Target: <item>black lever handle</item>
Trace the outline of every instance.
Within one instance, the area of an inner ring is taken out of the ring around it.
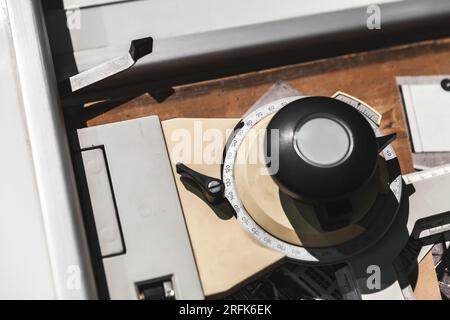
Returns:
[[[198,172],[191,169],[185,165],[181,163],[176,163],[176,169],[177,173],[183,177],[191,179],[201,190],[205,197],[209,203],[215,203],[224,199],[224,186],[223,182],[219,179],[213,178],[202,174]]]

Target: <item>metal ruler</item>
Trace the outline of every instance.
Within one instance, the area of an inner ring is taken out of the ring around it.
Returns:
[[[406,184],[411,184],[428,179],[433,178],[440,176],[447,175],[445,174],[450,174],[450,164],[444,164],[446,165],[439,166],[425,170],[412,173],[405,175],[403,175],[403,178]]]

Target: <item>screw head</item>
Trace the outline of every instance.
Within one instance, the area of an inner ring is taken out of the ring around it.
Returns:
[[[212,193],[215,193],[220,192],[221,188],[220,186],[220,182],[215,180],[210,182],[209,181],[208,188]]]

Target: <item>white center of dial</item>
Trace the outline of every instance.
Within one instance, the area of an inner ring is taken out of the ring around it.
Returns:
[[[294,136],[294,147],[298,155],[305,161],[312,165],[319,167],[331,167],[339,165],[347,159],[351,152],[353,147],[353,140],[350,132],[344,124],[335,119],[323,117],[317,117],[307,121],[301,125],[297,129]]]

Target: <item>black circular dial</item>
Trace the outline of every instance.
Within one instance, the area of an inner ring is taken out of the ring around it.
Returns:
[[[361,188],[374,174],[377,164],[378,147],[376,137],[370,125],[363,115],[348,104],[329,97],[308,97],[291,102],[275,114],[268,126],[268,130],[278,130],[279,138],[277,145],[268,139],[267,152],[273,161],[278,153],[279,169],[272,177],[279,186],[282,191],[295,198],[306,201],[319,201],[343,198]]]

